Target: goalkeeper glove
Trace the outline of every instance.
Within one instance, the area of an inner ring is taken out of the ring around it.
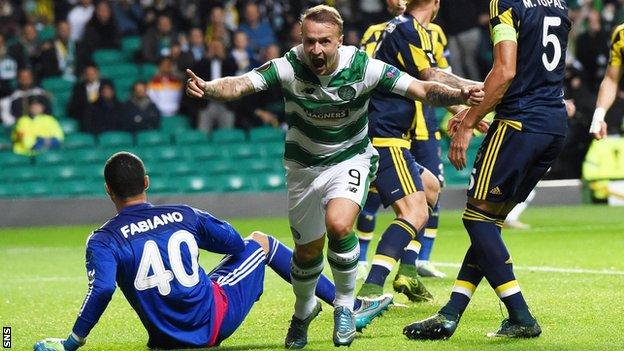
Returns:
[[[67,339],[55,338],[47,338],[40,341],[35,344],[33,348],[34,351],[74,351],[85,344],[84,338],[81,340],[71,332]]]

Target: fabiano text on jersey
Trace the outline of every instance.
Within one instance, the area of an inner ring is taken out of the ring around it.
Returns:
[[[120,228],[121,233],[123,234],[126,239],[130,235],[134,235],[138,233],[142,233],[170,223],[178,222],[182,222],[184,219],[182,214],[178,212],[171,212],[153,216],[152,220],[148,218],[148,219],[134,223],[131,223]]]
[[[562,4],[561,0],[523,0],[523,3],[526,8],[532,8],[536,6],[555,7],[559,8],[563,10],[566,8]]]

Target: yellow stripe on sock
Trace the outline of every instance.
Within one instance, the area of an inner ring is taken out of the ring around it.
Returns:
[[[374,233],[372,232],[365,232],[357,231],[357,233],[358,239],[368,241],[372,240],[374,236]]]
[[[415,240],[411,240],[405,250],[409,250],[413,251],[417,253],[420,253],[421,247],[422,246],[419,242]]]
[[[500,298],[504,298],[514,294],[520,292],[520,288],[518,283],[517,280],[513,280],[499,286],[495,288],[495,291]]]
[[[390,224],[395,224],[401,227],[406,230],[413,240],[416,236],[416,232],[409,226],[403,222],[401,221],[395,220]]]
[[[454,292],[462,294],[468,297],[469,298],[471,298],[473,294],[476,289],[476,286],[470,282],[461,280],[456,280],[452,290]]]
[[[438,230],[437,228],[425,228],[424,237],[431,238],[436,238]]]
[[[396,264],[396,260],[391,257],[379,254],[375,254],[373,258],[372,263],[374,265],[379,265],[384,267],[391,271],[393,271],[392,270]]]

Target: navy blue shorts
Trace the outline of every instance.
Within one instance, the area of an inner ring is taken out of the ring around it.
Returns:
[[[412,141],[410,150],[416,162],[434,174],[439,181],[442,187],[444,184],[444,179],[443,164],[441,160],[442,154],[440,143],[441,142],[434,137],[427,140],[414,140]]]
[[[520,131],[517,122],[510,122],[502,120],[495,120],[490,127],[488,132],[478,151],[467,194],[471,198],[493,202],[506,202],[510,201],[518,203],[523,202],[541,178],[548,170],[562,149],[565,136]]]
[[[379,167],[377,171],[377,177],[373,184],[380,196],[383,206],[387,207],[398,200],[408,195],[424,189],[421,178],[421,174],[424,168],[415,161],[409,149],[401,147],[375,147],[379,153]]]
[[[255,303],[259,299],[263,292],[263,288],[266,260],[266,256],[261,246],[256,242],[252,240],[245,240],[245,250],[239,254],[226,256],[221,262],[208,276],[214,281],[225,291],[228,300],[227,311],[220,328],[217,340],[217,345],[222,341],[234,333],[243,321]]]

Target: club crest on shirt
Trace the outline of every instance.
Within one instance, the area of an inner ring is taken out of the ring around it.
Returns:
[[[351,100],[355,97],[356,93],[356,89],[350,86],[343,86],[338,89],[338,95],[341,99],[346,100]]]

